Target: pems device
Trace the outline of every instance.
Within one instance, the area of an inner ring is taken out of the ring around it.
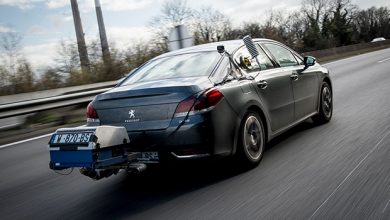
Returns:
[[[154,163],[158,162],[158,157],[155,153],[135,152],[131,152],[129,146],[130,140],[125,127],[105,126],[99,126],[95,127],[88,127],[66,128],[58,129],[51,137],[48,146],[50,157],[50,161],[49,165],[52,170],[62,170],[72,168],[80,168],[81,173],[94,179],[100,179],[117,173],[122,169],[132,172],[138,173],[146,170],[146,163]]]

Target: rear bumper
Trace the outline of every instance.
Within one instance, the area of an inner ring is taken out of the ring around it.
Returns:
[[[130,151],[139,152],[156,151],[160,153],[162,160],[166,158],[183,160],[209,157],[214,155],[214,133],[211,128],[210,120],[208,118],[207,114],[202,115],[195,115],[189,116],[185,123],[178,129],[177,128],[185,117],[174,118],[168,128],[163,130],[153,130],[137,132],[128,132],[130,140],[127,150]]]
[[[215,108],[208,112],[189,116],[183,124],[181,123],[186,117],[174,117],[166,129],[137,131],[128,131],[130,142],[126,151],[133,152],[159,152],[161,161],[166,159],[187,160],[219,156],[225,156],[230,155],[235,151],[236,131],[238,116],[232,109],[226,100],[222,100]],[[123,126],[120,124],[111,124],[102,122],[100,125],[104,125]]]

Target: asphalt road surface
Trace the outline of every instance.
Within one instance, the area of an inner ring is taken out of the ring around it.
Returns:
[[[38,139],[0,149],[0,219],[90,219],[95,218],[118,219],[322,219],[390,219],[390,48],[324,65],[330,69],[334,85],[334,116],[330,123],[320,126],[314,126],[310,120],[293,129],[270,143],[262,162],[257,168],[244,172],[236,169],[229,161],[218,163],[213,162],[174,166],[151,170],[138,177],[129,176],[123,173],[98,181],[93,181],[75,171],[67,176],[58,175],[48,168],[49,156],[46,148],[48,137]]]

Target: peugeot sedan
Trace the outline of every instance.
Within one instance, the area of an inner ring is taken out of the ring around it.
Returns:
[[[88,126],[109,125],[125,127],[130,138],[129,151],[143,152],[145,162],[160,162],[173,159],[184,160],[222,156],[233,156],[244,165],[257,165],[261,159],[267,142],[296,125],[310,118],[317,124],[322,124],[331,120],[333,107],[332,96],[332,85],[328,70],[317,63],[314,57],[302,57],[296,52],[279,42],[267,39],[250,39],[250,44],[240,40],[226,41],[195,46],[163,54],[147,62],[131,73],[113,89],[97,96],[87,107]]]

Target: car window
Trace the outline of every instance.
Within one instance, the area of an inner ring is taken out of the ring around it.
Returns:
[[[264,45],[271,53],[274,56],[281,67],[292,66],[298,65],[298,63],[293,54],[287,49],[281,46],[275,44],[265,43]]]
[[[244,46],[239,49],[234,55],[234,59],[238,66],[248,73],[258,71],[260,70],[259,66],[255,58],[252,59],[252,57],[246,47]],[[259,61],[261,66],[261,70],[264,70],[274,68],[274,65],[262,49],[257,45],[256,46],[259,52],[259,56],[257,58]]]
[[[211,76],[211,81],[215,83],[221,83],[229,74],[234,78],[238,78],[242,77],[242,73],[239,70],[237,66],[233,64],[231,65],[230,66],[229,58],[226,56],[224,56],[224,57],[220,64],[219,63],[219,68],[215,71],[214,75]],[[229,75],[228,78],[230,77]]]
[[[210,75],[211,72],[221,57],[220,53],[214,52],[201,52],[197,53],[182,54],[168,57],[165,57],[150,61],[150,62],[144,65],[138,70],[123,82],[121,85],[126,85],[138,82],[143,82],[159,80],[165,79],[180,78],[191,77],[206,76]]]

